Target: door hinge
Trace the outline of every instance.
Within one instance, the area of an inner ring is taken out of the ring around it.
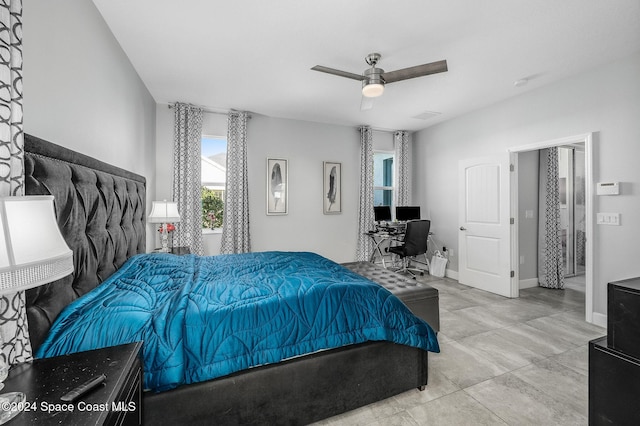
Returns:
[[[510,223],[511,225],[515,224],[515,218],[511,217],[513,218],[510,218]]]
[[[510,277],[513,278],[515,277],[515,271],[511,270],[510,273]]]
[[[510,164],[510,168],[509,166],[510,172],[514,172],[515,171],[515,167],[514,164]]]

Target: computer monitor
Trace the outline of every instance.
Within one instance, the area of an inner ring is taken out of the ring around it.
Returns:
[[[390,206],[374,206],[374,217],[376,222],[387,221],[391,221],[392,219]]]
[[[404,221],[417,220],[421,218],[420,213],[420,206],[396,206],[396,220],[404,222]]]

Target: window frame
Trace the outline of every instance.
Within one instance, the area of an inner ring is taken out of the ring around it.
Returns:
[[[228,148],[228,143],[227,136],[216,135],[201,133],[201,150],[202,148],[202,139],[216,139],[225,140],[227,143],[227,150]],[[210,228],[202,227],[202,231],[203,235],[208,234],[218,234],[222,232],[223,225],[218,228]],[[221,197],[223,204],[223,212],[226,207],[226,193],[223,189]],[[206,187],[206,183],[202,179],[201,175],[200,183],[201,187]],[[226,178],[225,180],[225,187],[226,185]],[[202,157],[202,150],[201,155]],[[202,204],[202,198],[201,201]]]
[[[378,190],[385,191],[391,191],[391,199],[390,206],[392,213],[392,217],[395,217],[396,191],[397,191],[396,178],[396,165],[395,150],[377,150],[373,149],[374,159],[374,177],[376,169],[375,164],[375,160],[376,154],[380,154],[389,155],[393,160],[391,169],[392,173],[391,186],[376,186],[374,182],[373,190],[374,192]]]

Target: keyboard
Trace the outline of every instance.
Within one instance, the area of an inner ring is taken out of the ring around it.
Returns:
[[[400,230],[402,230],[406,227],[406,223],[398,222],[381,222],[377,227],[378,229],[392,231],[392,232],[396,232]]]

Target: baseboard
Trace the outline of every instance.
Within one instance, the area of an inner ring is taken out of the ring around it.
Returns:
[[[607,328],[607,315],[596,312],[593,312],[592,317],[592,323],[595,325],[605,328]]]
[[[450,269],[446,269],[445,272],[445,277],[450,278],[456,280],[458,280],[458,271],[455,271]]]
[[[529,279],[519,280],[519,288],[522,289],[537,287],[538,285],[538,278],[533,278]]]

